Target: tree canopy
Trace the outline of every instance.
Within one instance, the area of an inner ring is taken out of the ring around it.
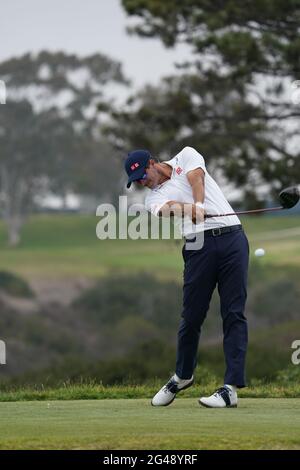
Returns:
[[[137,16],[142,20],[131,30],[142,36],[149,37],[159,37],[167,47],[174,46],[175,42],[183,41],[192,45],[195,51],[206,59],[208,54],[212,54],[214,63],[226,65],[232,74],[252,76],[255,72],[275,76],[291,76],[295,79],[299,77],[300,67],[300,58],[299,54],[300,42],[299,32],[300,18],[300,0],[246,0],[242,2],[238,1],[218,0],[212,2],[208,0],[166,0],[162,2],[158,0],[122,0],[123,6],[129,15]]]
[[[113,82],[124,86],[128,83],[122,73],[120,64],[101,54],[81,58],[61,52],[53,53],[44,50],[38,54],[28,54],[0,63],[0,77],[5,82],[7,90],[7,102],[0,110],[0,175],[1,213],[8,225],[11,245],[19,242],[20,229],[34,205],[36,197],[46,192],[52,191],[63,197],[68,191],[97,196],[113,196],[118,190],[116,179],[121,171],[121,165],[118,159],[113,159],[113,151],[99,128],[99,121],[97,103],[101,102],[108,110],[110,105],[104,91],[107,84]]]
[[[291,0],[249,0],[245,2],[219,0],[212,2],[205,0],[158,1],[154,0],[122,0],[123,8],[136,20],[130,31],[142,37],[159,37],[168,48],[180,42],[190,43],[195,59],[180,65],[178,77],[169,77],[160,86],[147,88],[130,101],[125,120],[120,117],[128,132],[127,146],[144,144],[163,154],[165,150],[171,152],[188,143],[193,145],[211,161],[215,161],[229,179],[239,186],[243,185],[246,193],[254,195],[261,183],[269,183],[277,191],[281,186],[299,182],[300,176],[299,151],[299,106],[291,99],[293,82],[299,77],[300,63],[300,2]],[[133,128],[129,132],[130,122]]]

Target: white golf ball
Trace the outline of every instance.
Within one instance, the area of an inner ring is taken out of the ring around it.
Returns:
[[[259,248],[255,250],[255,256],[260,257],[264,256],[265,254],[265,250],[263,248]]]

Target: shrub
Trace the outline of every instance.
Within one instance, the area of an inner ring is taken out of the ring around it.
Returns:
[[[19,276],[5,271],[0,271],[0,289],[4,291],[8,294],[13,296],[30,298],[34,297],[33,291],[31,289],[28,283]]]

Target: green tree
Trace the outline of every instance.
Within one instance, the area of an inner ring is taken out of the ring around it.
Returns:
[[[34,206],[38,196],[50,192],[63,196],[72,191],[82,194],[100,196],[116,194],[116,180],[109,176],[121,173],[120,163],[112,158],[112,149],[99,129],[97,103],[101,102],[103,109],[109,110],[108,98],[106,98],[106,85],[113,82],[123,85],[128,83],[123,76],[120,64],[100,54],[82,58],[61,52],[53,53],[43,51],[36,55],[26,54],[22,57],[10,59],[0,64],[0,77],[5,82],[8,96],[6,104],[0,107],[0,191],[1,213],[8,228],[9,242],[12,246],[19,244],[21,228]]]
[[[214,2],[203,0],[161,1],[153,0],[121,0],[125,10],[137,20],[131,31],[143,37],[159,37],[167,47],[173,47],[176,43],[183,42],[191,45],[196,60],[181,65],[184,71],[181,77],[172,78],[156,89],[148,90],[135,103],[132,122],[139,118],[147,124],[151,121],[159,124],[161,118],[168,129],[161,130],[177,149],[187,140],[212,160],[218,159],[218,167],[223,169],[227,177],[239,185],[244,184],[245,192],[253,196],[259,183],[268,182],[277,190],[283,185],[299,182],[300,176],[299,151],[299,120],[300,112],[298,100],[292,101],[293,81],[300,77],[300,43],[299,36],[300,2],[292,0],[251,0],[244,2],[219,0]],[[144,96],[157,96],[153,103]],[[141,138],[129,140],[129,145],[135,144]]]
[[[300,70],[300,58],[299,54],[300,42],[299,33],[300,11],[300,0],[247,0],[242,2],[235,0],[217,0],[213,2],[206,0],[183,0],[179,1],[169,0],[122,0],[123,6],[129,15],[139,17],[142,21],[130,29],[145,37],[159,37],[165,45],[171,47],[177,42],[185,42],[192,45],[196,53],[205,55],[211,53],[213,66],[228,65],[227,74],[234,74],[252,77],[256,73],[267,75],[298,78]]]

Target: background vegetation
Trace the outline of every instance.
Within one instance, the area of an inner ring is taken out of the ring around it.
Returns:
[[[98,220],[94,217],[68,215],[64,216],[33,216],[26,227],[22,243],[16,249],[6,247],[3,224],[0,230],[2,267],[0,300],[1,306],[0,329],[7,345],[7,365],[1,367],[1,388],[6,391],[17,386],[56,387],[65,384],[93,383],[107,385],[153,384],[155,380],[165,380],[174,369],[177,328],[181,314],[182,276],[181,242],[158,240],[114,240],[100,241],[93,234]],[[292,384],[299,379],[299,368],[291,363],[291,344],[299,335],[300,276],[298,266],[300,254],[297,232],[299,227],[298,217],[253,217],[242,219],[250,240],[251,256],[247,310],[250,329],[250,345],[248,355],[248,376],[250,384]],[[218,295],[214,295],[208,317],[204,325],[199,351],[199,366],[196,374],[198,383],[202,385],[221,382],[224,368],[222,345],[222,326],[219,311]],[[266,256],[260,260],[254,256],[254,250],[260,246],[266,248]],[[23,291],[12,290],[15,285],[23,285]],[[41,286],[36,280],[47,279]]]
[[[95,207],[102,202],[115,203],[124,190],[123,158],[131,148],[147,148],[162,160],[170,158],[185,145],[193,146],[205,157],[209,171],[231,197],[235,191],[234,208],[267,206],[283,187],[300,183],[299,132],[300,12],[298,0],[209,1],[205,0],[122,0],[120,4],[131,19],[131,32],[146,41],[148,37],[157,38],[168,48],[184,41],[194,51],[189,62],[178,64],[176,73],[139,89],[134,88],[123,72],[122,64],[102,52],[86,56],[43,50],[8,59],[0,63],[0,76],[9,91],[6,104],[0,110],[0,334],[7,347],[7,364],[0,367],[1,390],[19,386],[55,387],[65,383],[139,384],[165,379],[174,369],[177,324],[180,318],[182,278],[181,242],[173,240],[97,240]],[[291,365],[291,342],[299,338],[300,274],[299,211],[292,217],[262,217],[243,219],[251,244],[251,261],[247,310],[250,329],[250,345],[248,357],[248,377],[251,384],[272,382],[291,386],[298,381],[298,367]],[[224,367],[218,299],[215,294],[202,335],[197,376],[199,383],[220,383]],[[57,196],[61,204],[61,213],[45,213],[43,200]],[[110,86],[120,86],[127,95],[121,104],[108,91]],[[67,201],[70,195],[79,199],[78,213],[71,214]],[[266,248],[266,257],[255,259],[253,253],[258,246]],[[129,191],[130,198],[139,195]]]

